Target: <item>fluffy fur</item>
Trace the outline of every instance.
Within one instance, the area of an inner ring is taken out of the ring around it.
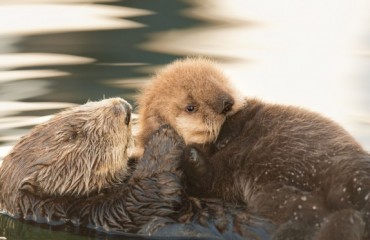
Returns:
[[[222,239],[226,238],[239,239],[259,239],[267,237],[273,226],[264,219],[248,214],[243,206],[231,206],[219,200],[191,198],[184,192],[183,175],[180,165],[185,147],[183,140],[169,127],[164,126],[150,136],[143,155],[138,161],[129,161],[127,151],[132,142],[130,120],[130,106],[123,99],[115,98],[96,102],[92,102],[61,112],[47,122],[36,127],[16,144],[13,150],[5,159],[0,169],[0,205],[2,212],[15,218],[55,225],[66,223],[93,228],[99,231],[147,236],[152,235],[164,237],[201,237],[209,239]]]
[[[202,58],[186,58],[188,59],[179,60],[167,66],[156,74],[151,82],[142,91],[138,97],[139,109],[139,121],[138,148],[142,149],[146,142],[150,134],[164,124],[170,124],[183,138],[186,144],[212,142],[216,139],[222,124],[227,116],[235,112],[242,104],[240,96],[237,92],[230,84],[227,78],[211,60]],[[188,106],[194,106],[193,112],[188,111]]]
[[[13,217],[34,218],[41,217],[42,211],[37,207],[42,205],[43,198],[56,197],[80,198],[95,194],[105,188],[109,188],[122,182],[127,174],[128,149],[133,143],[130,120],[131,106],[121,98],[114,98],[96,102],[90,102],[80,106],[69,109],[57,114],[48,121],[35,127],[15,145],[10,153],[5,157],[0,169],[0,210]],[[30,195],[36,195],[35,202],[29,201]]]
[[[259,239],[268,236],[273,226],[267,221],[247,213],[245,207],[225,204],[220,200],[189,198],[184,190],[183,176],[180,166],[185,145],[181,138],[169,126],[164,126],[150,136],[143,155],[137,162],[136,166],[126,184],[122,185],[119,190],[115,189],[112,194],[89,199],[81,204],[76,204],[71,212],[75,213],[70,218],[79,220],[82,225],[88,224],[100,230],[114,232],[126,232],[167,237],[182,236],[189,237],[193,236],[211,239],[225,238],[236,239]]]
[[[252,212],[256,212],[272,220],[282,226],[275,234],[275,239],[358,239],[369,238],[370,190],[370,156],[344,129],[332,121],[320,115],[297,107],[269,104],[249,98],[243,108],[226,120],[215,143],[205,148],[197,145],[198,153],[193,148],[191,157],[185,163],[186,173],[189,177],[189,191],[198,196],[219,197],[228,201],[247,203]],[[352,220],[344,222],[345,216],[352,216]],[[338,232],[347,232],[348,234],[338,234]]]
[[[186,144],[195,147],[189,149],[184,161],[189,192],[199,197],[218,197],[227,201],[246,204],[251,212],[255,212],[271,219],[280,226],[274,235],[274,239],[325,239],[329,236],[333,239],[356,239],[369,238],[370,218],[370,157],[352,137],[341,127],[332,121],[315,113],[295,107],[270,104],[247,98],[243,106],[241,99],[227,79],[213,62],[203,59],[185,59],[173,63],[157,74],[139,98],[141,132],[139,136],[139,144],[145,144],[146,136],[163,124],[170,124],[184,139]],[[232,99],[234,103],[233,107],[227,111],[222,110],[224,99]],[[196,106],[196,112],[186,112],[188,104]],[[335,229],[341,227],[349,234],[338,234]],[[348,217],[352,218],[350,222],[342,221]]]

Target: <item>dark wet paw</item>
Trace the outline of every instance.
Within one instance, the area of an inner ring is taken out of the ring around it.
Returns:
[[[185,145],[182,139],[176,132],[174,129],[167,125],[162,126],[150,136],[150,141],[144,146],[144,152],[142,156],[137,162],[136,169],[133,175],[138,175],[142,174],[147,175],[151,175],[157,172],[167,172],[165,171],[173,172],[177,169],[183,156]]]
[[[185,171],[190,175],[194,174],[198,176],[201,176],[207,172],[206,164],[205,160],[198,150],[192,147],[189,147],[186,151],[185,155],[184,160]]]
[[[183,140],[171,126],[167,125],[162,125],[160,128],[151,135],[147,144],[144,149],[156,148],[165,150],[172,147],[176,145],[185,145],[183,141]]]
[[[228,144],[229,140],[230,139],[224,139],[224,140],[219,142],[216,144],[216,148],[218,151],[224,148]]]
[[[195,166],[197,168],[204,163],[203,159],[200,157],[196,149],[192,148],[189,151],[187,161],[191,164]]]

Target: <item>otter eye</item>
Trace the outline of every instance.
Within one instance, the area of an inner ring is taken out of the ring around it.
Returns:
[[[192,104],[190,104],[186,106],[185,110],[190,113],[195,112],[196,111],[196,107]]]

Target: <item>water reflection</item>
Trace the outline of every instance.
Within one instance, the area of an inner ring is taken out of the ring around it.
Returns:
[[[5,35],[21,35],[40,34],[71,31],[81,31],[107,29],[112,29],[133,28],[142,27],[145,25],[125,19],[126,18],[149,14],[152,12],[144,10],[132,8],[102,5],[71,4],[53,3],[48,3],[28,4],[25,2],[13,4],[10,3],[0,6],[0,13],[2,20],[0,23],[0,34]]]
[[[277,1],[269,0],[256,1],[248,0],[206,0],[202,1],[188,0],[143,0],[139,1],[131,0],[56,0],[7,0],[0,3],[0,160],[21,135],[27,133],[32,126],[43,121],[56,112],[66,107],[106,97],[119,96],[134,104],[137,89],[147,82],[155,70],[177,58],[190,55],[202,55],[214,57],[222,63],[222,67],[243,93],[270,101],[304,106],[323,113],[344,125],[366,148],[370,150],[370,14],[370,2],[366,0],[353,1],[345,0],[334,3],[330,0]]]
[[[161,32],[153,35],[150,41],[144,44],[143,48],[152,51],[183,54],[202,54],[238,60],[223,64],[227,73],[244,93],[264,99],[268,101],[299,105],[321,112],[342,124],[362,142],[366,148],[370,150],[370,127],[362,120],[370,118],[369,99],[362,96],[368,96],[370,76],[368,72],[370,65],[369,55],[370,44],[369,39],[370,29],[369,2],[361,1],[357,5],[350,1],[341,1],[335,4],[328,0],[299,1],[286,0],[282,1],[213,1],[209,0],[185,13],[189,16],[214,21],[218,24],[216,27],[204,26],[178,31]],[[360,87],[363,83],[367,87]]]
[[[94,61],[94,59],[76,56],[66,55],[61,54],[39,53],[10,53],[6,54],[0,54],[0,69],[5,69],[33,67],[48,65],[52,66],[53,65],[66,65],[85,64],[90,63]],[[32,78],[33,76],[29,77]]]
[[[154,3],[150,1],[102,1],[98,4],[83,4],[79,1],[54,1],[52,5],[47,1],[10,1],[0,4],[1,21],[0,36],[0,107],[3,120],[0,124],[0,157],[5,155],[9,148],[19,136],[27,132],[33,123],[38,122],[39,117],[52,114],[73,103],[83,103],[90,99],[95,100],[113,96],[121,96],[134,103],[134,95],[143,78],[148,76],[148,72],[142,72],[143,68],[149,64],[165,64],[180,56],[154,53],[136,47],[146,41],[150,33],[175,28],[179,29],[189,27],[198,23],[198,21],[178,14],[181,10],[188,8],[189,4],[175,1],[164,0]],[[168,22],[163,22],[162,18],[172,19]],[[63,105],[53,105],[53,103],[63,103]],[[39,108],[43,104],[47,104],[47,107]],[[18,124],[8,124],[13,120]]]

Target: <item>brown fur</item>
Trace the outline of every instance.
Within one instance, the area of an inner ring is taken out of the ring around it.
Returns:
[[[0,207],[1,211],[15,217],[37,216],[36,209],[30,209],[30,206],[25,206],[25,202],[29,195],[36,195],[43,198],[48,197],[61,197],[80,198],[95,194],[105,188],[111,187],[121,182],[127,174],[128,148],[132,145],[131,126],[129,119],[131,106],[121,98],[114,98],[96,102],[90,102],[80,106],[69,109],[57,114],[50,120],[35,127],[15,145],[10,153],[5,157],[0,169]]]
[[[332,239],[342,239],[359,240],[363,239],[365,231],[365,225],[362,214],[359,212],[348,209],[344,209],[333,213],[324,221],[323,226],[317,233],[316,238],[321,240]],[[353,227],[347,227],[351,225]]]
[[[333,236],[328,239],[345,239],[347,235],[337,238],[339,234],[334,234],[334,226],[346,227],[348,232],[354,232],[358,229],[363,229],[360,221],[356,221],[352,224],[346,224],[337,216],[331,218],[329,214],[344,209],[349,209],[350,213],[358,217],[357,211],[361,211],[364,220],[370,228],[369,221],[370,206],[369,202],[370,190],[370,156],[344,129],[330,120],[315,113],[295,107],[263,103],[257,100],[249,99],[241,110],[226,120],[215,143],[206,149],[201,146],[197,147],[199,153],[192,152],[192,156],[185,164],[189,181],[189,191],[198,196],[207,197],[220,197],[226,200],[246,203],[251,210],[271,219],[275,222],[282,225],[276,234],[275,239],[311,239],[319,225],[323,224],[323,231],[318,236]],[[340,220],[332,224],[324,224],[326,218]]]
[[[239,104],[226,114],[215,111],[222,101],[222,96],[226,93],[233,97],[235,91],[228,81],[213,63],[202,59],[187,59],[170,65],[157,75],[139,99],[142,131],[139,135],[141,144],[145,143],[146,135],[163,124],[170,124],[185,140],[186,144],[195,146],[199,153],[194,148],[189,150],[184,165],[189,185],[188,191],[200,197],[219,197],[228,201],[248,204],[250,210],[269,218],[281,226],[275,235],[275,239],[308,239],[329,236],[334,226],[341,226],[352,232],[362,229],[361,221],[356,221],[351,225],[339,220],[343,216],[360,216],[370,229],[370,157],[352,137],[342,128],[330,120],[315,113],[295,107],[268,104],[252,99],[246,100],[244,107]],[[187,103],[199,100],[199,115],[187,113],[184,109]],[[370,238],[369,229],[363,234]],[[321,224],[323,225],[319,233],[315,235]],[[348,209],[349,213],[339,212]],[[327,224],[325,219],[331,219]]]
[[[258,217],[249,215],[243,207],[230,206],[219,200],[190,198],[184,193],[183,176],[180,166],[185,146],[181,138],[169,126],[164,126],[150,136],[143,155],[138,161],[130,161],[130,171],[127,171],[127,150],[131,143],[131,130],[129,118],[130,107],[123,99],[115,98],[87,104],[61,112],[49,121],[36,127],[16,144],[13,150],[6,158],[0,170],[0,204],[2,212],[17,218],[56,225],[71,223],[77,226],[91,227],[99,231],[140,234],[145,236],[154,235],[167,237],[192,236],[213,239],[229,238],[236,239],[262,239],[271,229],[270,223]]]
[[[139,108],[139,121],[138,148],[142,148],[145,144],[149,135],[159,127],[164,124],[170,124],[183,138],[187,144],[197,143],[201,144],[215,141],[225,117],[235,112],[242,104],[239,95],[236,91],[230,84],[227,78],[211,60],[200,58],[189,58],[174,62],[158,72],[148,86],[144,88],[138,98]],[[186,112],[186,106],[191,104],[197,109],[193,112]]]
[[[126,184],[106,195],[88,199],[77,205],[71,210],[73,214],[71,218],[77,218],[83,226],[88,223],[98,229],[108,231],[122,231],[143,234],[147,234],[171,237],[176,236],[184,236],[188,237],[195,236],[210,239],[241,239],[245,238],[254,239],[260,239],[272,229],[268,221],[249,214],[245,211],[245,207],[226,204],[219,200],[191,198],[185,193],[183,183],[183,176],[180,165],[185,147],[184,143],[174,130],[167,126],[162,126],[159,130],[153,133],[149,138],[142,157],[138,161]]]

